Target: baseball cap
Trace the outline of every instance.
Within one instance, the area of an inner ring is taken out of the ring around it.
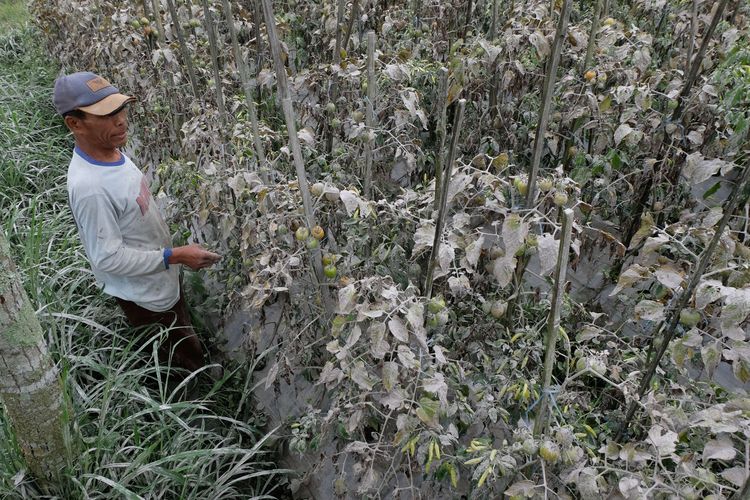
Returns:
[[[61,115],[76,109],[95,115],[103,116],[112,113],[128,102],[135,100],[135,98],[121,94],[118,89],[102,77],[91,72],[79,72],[57,78],[54,85],[53,102],[57,112]]]

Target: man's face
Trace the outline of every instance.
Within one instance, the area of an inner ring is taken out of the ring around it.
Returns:
[[[124,146],[127,141],[127,129],[128,125],[127,106],[123,106],[122,108],[108,115],[100,116],[85,113],[85,118],[81,119],[70,116],[66,117],[66,123],[77,138],[85,142],[102,149],[112,149]]]

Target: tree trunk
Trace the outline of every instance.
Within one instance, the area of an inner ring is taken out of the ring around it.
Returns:
[[[53,482],[61,469],[68,463],[64,426],[64,406],[59,371],[49,354],[41,327],[21,283],[20,275],[10,257],[9,248],[1,230],[0,232],[0,396],[21,451],[29,469],[41,483]]]

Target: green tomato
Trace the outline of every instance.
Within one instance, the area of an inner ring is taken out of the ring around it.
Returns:
[[[309,235],[309,231],[306,227],[302,226],[296,230],[295,235],[296,239],[299,241],[305,241],[308,239]]]
[[[433,313],[437,313],[444,309],[446,305],[445,301],[442,297],[438,296],[431,299],[428,304],[428,308],[429,312]]]
[[[335,279],[335,278],[337,274],[337,270],[336,266],[332,264],[329,264],[324,267],[324,275],[329,279]]]
[[[306,246],[310,251],[319,247],[319,240],[311,236],[307,238],[306,242]]]

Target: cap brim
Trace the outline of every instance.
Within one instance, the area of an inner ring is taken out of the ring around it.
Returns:
[[[108,96],[94,104],[84,107],[77,108],[80,110],[90,114],[101,116],[107,115],[117,110],[127,103],[135,100],[136,99],[133,97],[117,93]]]

